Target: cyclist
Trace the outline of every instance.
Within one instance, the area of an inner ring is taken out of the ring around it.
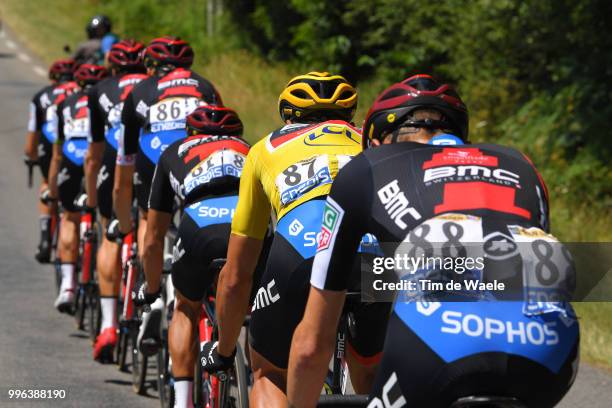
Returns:
[[[57,108],[57,140],[53,148],[53,154],[49,172],[50,200],[55,202],[58,198],[63,210],[59,233],[58,252],[62,276],[59,294],[55,302],[55,307],[61,312],[66,312],[70,310],[74,297],[75,275],[75,267],[78,257],[79,231],[80,213],[75,205],[74,201],[81,190],[81,186],[83,179],[83,164],[90,133],[88,103],[88,93],[92,86],[107,75],[106,69],[101,66],[89,64],[82,64],[75,72],[74,77],[79,87],[78,91],[67,97]]]
[[[142,59],[143,44],[133,40],[123,40],[113,45],[109,51],[108,58],[112,76],[104,79],[92,87],[88,95],[88,107],[90,114],[91,140],[85,159],[85,182],[87,193],[87,206],[91,208],[98,207],[100,213],[103,230],[107,228],[112,215],[112,194],[118,137],[120,130],[121,112],[124,102],[134,86],[147,77]],[[96,260],[100,291],[102,318],[100,333],[94,346],[93,355],[95,360],[107,361],[111,359],[113,349],[117,341],[116,326],[116,308],[121,274],[120,257],[120,247],[116,242],[109,240],[103,235]]]
[[[132,229],[131,212],[133,187],[135,188],[136,200],[139,208],[138,241],[139,255],[142,256],[143,243],[151,182],[156,163],[164,149],[175,141],[185,137],[185,117],[197,107],[203,105],[222,105],[221,98],[211,83],[190,69],[194,57],[193,50],[187,42],[175,37],[163,37],[152,40],[145,50],[144,62],[151,77],[136,85],[124,103],[122,114],[123,137],[119,138],[113,196],[114,209],[118,222],[118,236],[126,234]],[[143,339],[149,338],[151,334],[157,332],[154,322],[149,326],[150,314],[145,314],[139,335],[139,348]],[[153,305],[153,310],[160,310],[163,305],[160,301]]]
[[[113,44],[119,41],[118,37],[111,31],[112,25],[110,19],[104,15],[94,15],[86,26],[86,32],[88,39],[79,44],[73,58],[80,64],[85,63],[100,64],[104,63],[107,54],[110,50]]]
[[[172,279],[176,292],[176,304],[169,330],[169,348],[172,361],[176,407],[191,406],[194,369],[197,353],[193,345],[201,309],[201,300],[215,277],[207,275],[207,268],[215,258],[225,258],[232,216],[237,202],[239,179],[250,145],[242,139],[243,125],[235,111],[225,107],[204,106],[196,108],[187,118],[187,138],[173,143],[162,154],[155,170],[149,201],[148,221],[143,259],[146,282],[139,291],[140,302],[151,303],[159,296],[163,257],[164,238],[169,226],[174,209],[175,197],[179,199],[184,211],[180,222],[173,252]]]
[[[467,243],[484,243],[484,279],[501,278],[521,294],[524,286],[533,289],[536,256],[527,251],[535,239],[553,242],[554,238],[548,234],[548,207],[546,187],[537,171],[526,157],[514,149],[492,144],[475,144],[468,146],[432,146],[424,144],[442,139],[443,144],[467,142],[469,113],[456,91],[426,75],[417,75],[391,86],[379,95],[367,115],[364,130],[375,148],[367,150],[348,164],[335,181],[327,200],[326,212],[330,239],[321,240],[312,270],[310,295],[304,316],[293,338],[289,368],[288,395],[290,406],[315,406],[333,348],[335,331],[350,276],[344,266],[352,261],[361,236],[369,231],[388,244],[384,254],[393,258],[402,249],[432,249],[435,243],[454,247],[457,255],[468,248]],[[549,407],[559,401],[572,384],[577,367],[579,329],[569,304],[533,304],[529,301],[501,301],[441,302],[436,298],[414,302],[406,291],[399,293],[390,318],[381,364],[370,398],[369,407],[408,406],[446,407],[458,398],[473,395],[498,395],[518,398],[529,407]],[[571,290],[572,275],[550,279],[548,289]],[[491,296],[517,300],[510,292]],[[401,280],[407,275],[398,268],[396,272]],[[359,190],[355,190],[354,180],[360,180]]]
[[[55,125],[52,120],[55,116],[55,108],[64,98],[75,90],[77,86],[73,79],[73,74],[75,67],[74,59],[62,59],[54,62],[49,69],[49,77],[51,84],[46,86],[34,95],[30,103],[30,116],[28,124],[28,133],[24,150],[27,159],[38,163],[41,171],[42,182],[39,191],[42,196],[48,189],[48,175],[52,152],[52,146],[55,139]],[[52,208],[40,202],[39,207],[40,239],[35,258],[42,263],[49,262],[51,251],[51,220]]]
[[[248,305],[253,273],[270,216],[271,206],[278,221],[267,264],[251,311],[250,332],[251,362],[256,377],[250,399],[255,406],[274,406],[286,404],[285,389],[287,366],[291,336],[303,313],[308,293],[308,282],[326,194],[339,170],[355,155],[361,151],[361,132],[349,123],[356,109],[357,91],[342,76],[325,73],[312,72],[291,79],[279,99],[279,112],[286,125],[270,134],[253,146],[247,158],[241,178],[239,199],[233,221],[226,264],[221,273],[217,293],[217,315],[219,323],[219,345],[208,344],[201,350],[206,370],[212,372],[231,366],[235,345]],[[374,330],[362,349],[355,343],[355,351],[365,357],[375,357],[377,341],[382,346],[382,340]],[[350,367],[358,385],[367,384],[367,373],[372,367],[359,369],[355,358],[354,366]]]

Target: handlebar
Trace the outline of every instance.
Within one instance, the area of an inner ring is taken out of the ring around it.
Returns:
[[[32,160],[27,157],[24,157],[24,162],[27,167],[28,175],[28,183],[27,181],[28,188],[32,188],[33,182],[33,168],[39,164],[38,160]]]

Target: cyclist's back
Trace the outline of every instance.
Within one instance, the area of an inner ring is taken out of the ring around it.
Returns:
[[[537,171],[526,157],[514,149],[491,144],[477,144],[466,146],[438,146],[404,141],[370,149],[349,163],[333,185],[326,208],[334,216],[329,241],[321,240],[310,283],[319,290],[346,291],[350,276],[341,266],[352,260],[360,238],[366,232],[374,233],[381,242],[389,243],[383,249],[387,257],[458,257],[474,254],[483,256],[485,266],[473,267],[463,276],[451,268],[446,274],[456,281],[502,282],[506,291],[478,292],[487,300],[472,301],[461,289],[454,299],[464,301],[443,301],[449,297],[426,297],[432,292],[409,290],[399,292],[388,327],[383,357],[372,394],[371,407],[383,406],[382,401],[400,405],[447,407],[457,398],[472,395],[492,395],[516,397],[529,406],[546,407],[557,403],[572,384],[577,368],[579,328],[571,307],[567,303],[533,302],[524,293],[558,293],[566,295],[572,290],[573,272],[563,254],[563,248],[548,232],[548,200],[545,186]],[[420,133],[419,128],[462,129],[450,119],[462,104],[455,94],[422,76],[409,79],[390,90],[398,99],[406,93],[405,105],[375,104],[366,120],[365,132],[372,128],[381,135],[381,123],[391,113],[409,116],[405,125],[380,136],[388,141]],[[440,268],[430,275],[406,267],[393,266],[398,279],[411,280],[419,287],[418,278],[435,280],[440,277]],[[410,118],[411,110],[423,109],[430,116],[440,94],[451,108],[447,117]],[[538,270],[543,253],[558,252],[550,261],[559,273],[544,278]],[[468,115],[463,114],[464,132],[457,132],[465,141]],[[354,180],[361,181],[356,199]],[[429,99],[418,99],[422,89]],[[388,99],[383,92],[378,100]]]
[[[183,47],[179,56],[173,56],[178,62],[171,60],[168,64],[169,70],[162,70],[135,86],[124,105],[121,120],[124,127],[123,143],[119,146],[117,163],[121,165],[135,163],[138,182],[136,186],[136,194],[139,207],[145,211],[155,166],[163,150],[172,143],[185,137],[185,117],[198,106],[207,104],[222,105],[221,98],[211,83],[188,68],[193,60],[193,54],[188,44],[181,40],[163,37],[152,41],[145,54],[145,64],[149,69],[158,59],[164,60],[163,52],[164,48]]]

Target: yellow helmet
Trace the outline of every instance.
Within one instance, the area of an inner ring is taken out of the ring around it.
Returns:
[[[354,115],[357,104],[357,91],[343,76],[330,74],[326,72],[310,72],[304,75],[300,75],[291,79],[279,97],[279,112],[283,120],[299,121],[309,117],[314,117],[320,120],[339,119],[350,121]]]

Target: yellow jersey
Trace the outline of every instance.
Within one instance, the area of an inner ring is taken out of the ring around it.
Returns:
[[[270,217],[270,207],[274,211],[278,220],[299,205],[314,198],[327,195],[338,172],[352,157],[360,153],[362,149],[361,133],[358,129],[343,121],[333,120],[315,124],[291,124],[274,131],[254,145],[249,152],[241,175],[238,202],[232,223],[232,233],[259,239],[264,237]]]

